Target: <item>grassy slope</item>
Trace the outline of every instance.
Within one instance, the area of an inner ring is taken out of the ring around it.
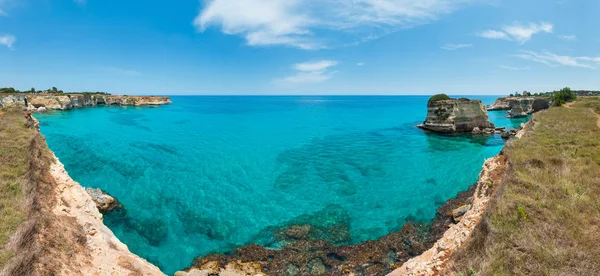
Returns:
[[[534,114],[535,130],[524,138],[516,141],[506,149],[509,157],[510,167],[504,183],[474,235],[471,243],[453,257],[454,272],[470,275],[600,275],[600,129],[597,123],[598,117],[592,111],[600,112],[600,98],[581,98],[569,108],[560,107]]]
[[[27,180],[28,158],[28,152],[30,141],[35,134],[35,130],[25,127],[25,120],[21,111],[11,110],[13,111],[0,111],[0,222],[0,270],[15,252],[4,249],[11,235],[16,231],[18,226],[25,218],[23,188]]]

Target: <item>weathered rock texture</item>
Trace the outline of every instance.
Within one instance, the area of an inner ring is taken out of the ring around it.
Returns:
[[[550,104],[550,100],[547,98],[521,97],[503,97],[497,99],[493,104],[487,107],[487,110],[510,110],[508,117],[523,117],[534,112],[549,108]]]
[[[90,94],[12,94],[8,95],[0,95],[0,108],[9,107],[22,107],[32,111],[37,111],[42,107],[46,110],[69,110],[74,108],[78,108],[90,106],[108,105],[129,106],[162,105],[171,103],[170,98],[165,96],[128,96],[112,95]]]
[[[120,203],[116,199],[100,189],[86,188],[85,190],[92,199],[101,213],[105,213],[122,207]]]
[[[457,132],[472,132],[475,127],[481,129],[494,128],[494,125],[489,121],[487,113],[481,101],[477,100],[459,99],[460,100],[453,99],[434,102],[428,104],[428,110],[426,120],[418,127],[437,132],[444,132],[448,133]]]

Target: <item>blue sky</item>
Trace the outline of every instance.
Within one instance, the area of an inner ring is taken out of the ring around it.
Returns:
[[[0,0],[0,87],[10,86],[23,90],[31,88],[46,89],[55,86],[66,91],[106,91],[115,94],[257,94],[278,95],[301,94],[358,94],[367,95],[390,94],[507,94],[521,90],[536,91],[552,90],[568,86],[577,89],[600,89],[600,16],[600,1],[590,0],[308,0],[191,0],[169,1],[51,0]]]

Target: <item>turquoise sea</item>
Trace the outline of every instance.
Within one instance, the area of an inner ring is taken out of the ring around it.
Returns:
[[[475,182],[484,160],[498,153],[504,144],[500,136],[442,135],[428,133],[415,127],[426,115],[427,96],[384,96],[260,97],[228,96],[173,96],[171,105],[156,107],[100,107],[36,114],[50,147],[64,164],[71,177],[86,187],[101,188],[114,196],[125,206],[125,210],[105,215],[105,222],[131,250],[171,274],[190,265],[194,257],[215,252],[227,252],[238,246],[253,243],[276,247],[266,228],[285,225],[303,215],[322,214],[310,217],[310,223],[321,224],[340,219],[349,226],[351,238],[343,243],[354,243],[377,238],[400,229],[407,220],[428,221],[433,217],[438,206]],[[506,119],[503,111],[489,112],[491,121],[498,126],[517,127],[527,119]],[[490,105],[497,96],[468,96]]]

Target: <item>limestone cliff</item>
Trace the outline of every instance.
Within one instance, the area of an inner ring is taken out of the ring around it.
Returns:
[[[509,117],[520,117],[525,116],[534,112],[546,109],[550,106],[550,100],[546,98],[534,97],[503,97],[497,99],[493,104],[487,107],[487,110],[511,110]]]
[[[426,120],[418,127],[425,129],[438,132],[444,132],[448,133],[455,132],[470,132],[476,127],[480,129],[493,128],[495,127],[488,119],[487,111],[485,109],[481,101],[477,100],[461,99],[452,99],[448,100],[443,100],[428,103],[428,110]]]
[[[170,98],[165,96],[130,96],[112,95],[90,94],[10,94],[8,95],[0,95],[0,108],[9,107],[23,107],[34,111],[40,108],[48,110],[69,110],[74,108],[78,108],[90,106],[113,105],[124,106],[134,106],[157,105],[167,104],[171,103]]]

